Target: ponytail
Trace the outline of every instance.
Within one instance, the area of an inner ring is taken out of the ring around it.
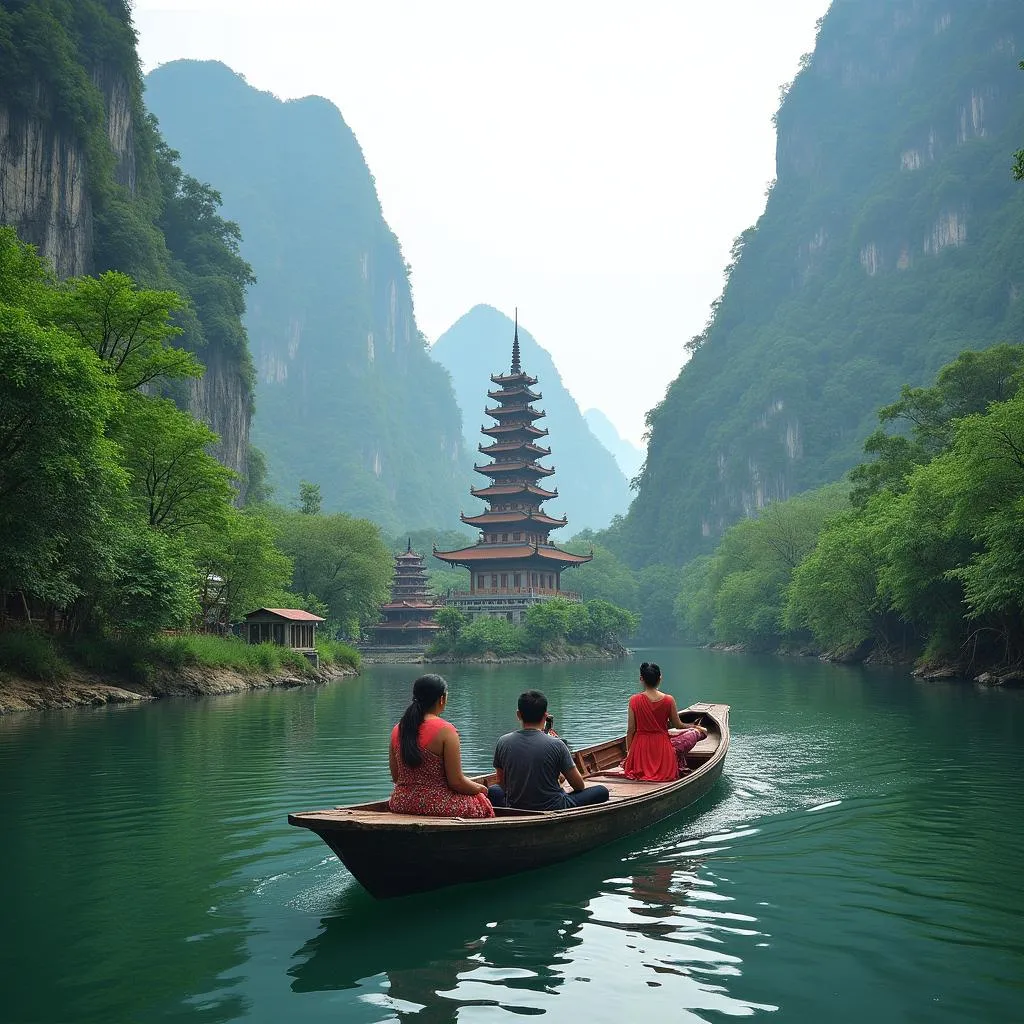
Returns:
[[[661,678],[661,671],[659,666],[655,663],[651,663],[643,662],[640,667],[640,676],[646,686],[651,687],[656,687],[660,684]]]
[[[419,732],[426,713],[447,693],[447,683],[440,675],[428,674],[420,677],[414,682],[412,700],[399,722],[399,751],[402,762],[408,767],[417,767],[422,763],[423,757],[419,742]]]

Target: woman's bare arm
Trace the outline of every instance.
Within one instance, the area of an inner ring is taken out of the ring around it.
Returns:
[[[466,777],[462,771],[461,762],[461,748],[458,733],[454,728],[444,729],[442,744],[442,756],[446,779],[449,787],[455,792],[468,795],[476,795],[487,791],[486,787]]]
[[[667,694],[667,699],[671,702],[669,710],[669,723],[672,728],[681,729],[686,728],[679,715],[674,698]]]
[[[397,766],[397,760],[394,746],[389,743],[389,768],[392,780],[396,784],[398,783]]]
[[[626,738],[626,748],[627,754],[630,748],[631,743],[636,731],[636,726],[634,712],[631,706],[628,709],[628,720]]]

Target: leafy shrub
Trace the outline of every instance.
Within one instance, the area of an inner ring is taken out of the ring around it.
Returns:
[[[460,633],[456,645],[456,652],[460,654],[481,654],[490,652],[498,656],[508,656],[522,651],[525,647],[526,636],[524,630],[502,618],[479,618],[465,627]]]
[[[57,649],[52,638],[41,632],[31,629],[14,629],[0,633],[0,667],[25,678],[47,682],[56,682],[67,677],[69,673],[69,665]]]

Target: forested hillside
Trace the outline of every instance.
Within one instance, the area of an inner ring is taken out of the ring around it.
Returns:
[[[249,294],[247,324],[256,370],[257,408],[252,432],[268,460],[268,476],[280,497],[295,494],[302,479],[320,483],[325,508],[369,517],[391,530],[456,522],[468,475],[457,408],[447,373],[430,358],[415,321],[409,274],[398,241],[384,221],[374,182],[357,141],[335,106],[317,96],[287,103],[255,89],[222,64],[182,61],[165,65],[148,76],[146,100],[189,172],[221,189],[226,212],[243,226],[242,254],[253,265],[257,280]]]
[[[247,475],[252,372],[243,325],[244,289],[252,273],[238,254],[238,229],[219,215],[217,192],[183,174],[142,105],[142,87],[129,4],[123,0],[0,0],[0,223],[14,228],[21,239],[38,247],[61,277],[115,270],[126,272],[147,286],[173,290],[189,301],[176,317],[184,332],[177,343],[197,355],[206,368],[202,376],[174,383],[174,397],[219,434],[217,453],[226,466]]]
[[[896,399],[902,384],[925,384],[960,351],[1024,337],[1024,192],[1011,178],[1012,155],[1024,137],[1024,77],[1016,70],[1024,42],[1024,4],[1010,0],[835,0],[777,115],[777,175],[760,221],[736,240],[724,290],[705,331],[688,344],[693,355],[658,406],[649,413],[650,444],[638,494],[627,518],[613,529],[606,540],[637,565],[670,557],[676,564],[713,547],[729,524],[767,504],[839,478],[859,459],[878,407]]]
[[[548,414],[538,425],[551,431],[544,443],[552,449],[552,457],[543,461],[557,470],[550,484],[557,487],[560,496],[544,507],[550,514],[569,516],[569,533],[588,528],[596,529],[607,525],[613,516],[624,512],[628,504],[628,484],[611,453],[601,444],[588,427],[573,397],[565,388],[549,353],[539,345],[526,329],[518,327],[524,371],[539,379],[536,387],[545,397],[534,405]],[[514,329],[513,321],[489,305],[476,305],[435,341],[431,354],[449,371],[463,417],[463,428],[469,449],[474,452],[482,441],[480,425],[493,422],[482,412],[489,403],[486,393],[493,388],[489,376],[509,369]],[[461,506],[468,509],[476,502],[466,494]],[[479,486],[479,475],[472,483]],[[480,456],[479,464],[488,461]]]

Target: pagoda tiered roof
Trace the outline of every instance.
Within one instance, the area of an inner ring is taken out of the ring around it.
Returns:
[[[388,611],[409,609],[424,610],[430,610],[438,608],[438,603],[430,600],[393,600],[381,606],[381,612]]]
[[[531,420],[542,418],[546,416],[546,412],[533,409],[529,404],[518,404],[514,405],[485,408],[485,414],[501,421],[502,417],[516,416]]]
[[[515,461],[497,462],[482,466],[474,465],[474,470],[483,475],[499,477],[507,474],[518,473],[529,474],[538,477],[552,476],[556,470],[552,467],[545,467],[533,461],[517,460]]]
[[[533,438],[537,438],[547,436],[549,432],[547,428],[538,428],[531,423],[499,423],[488,426],[481,426],[481,433],[493,437],[506,436],[520,432],[524,432]]]
[[[522,383],[529,387],[538,383],[538,379],[523,372],[519,369],[515,369],[514,372],[491,375],[490,379],[492,383],[504,386],[508,384],[517,384]]]
[[[487,397],[500,402],[512,398],[520,397],[524,398],[529,402],[542,400],[543,394],[539,392],[533,392],[526,384],[508,386],[497,391],[487,391]]]
[[[490,455],[495,455],[507,453],[522,452],[541,457],[551,455],[551,449],[535,444],[530,441],[499,441],[487,446],[478,444],[478,451],[483,454]]]
[[[542,512],[515,510],[506,512],[489,511],[476,516],[466,516],[460,513],[460,519],[464,524],[480,527],[499,525],[534,524],[541,527],[557,528],[567,524],[567,518],[558,519],[547,515]]]
[[[586,563],[592,560],[593,555],[579,555],[565,551],[553,545],[523,544],[479,544],[466,548],[445,552],[434,549],[434,556],[441,560],[456,564],[473,565],[490,562],[503,561],[514,561],[527,567],[535,565],[550,565],[555,564],[568,567]]]
[[[521,483],[512,483],[510,484],[495,484],[482,488],[471,488],[470,492],[472,496],[487,500],[495,498],[513,497],[519,495],[528,495],[538,498],[543,501],[557,498],[558,494],[557,487],[553,492],[531,484]]]

